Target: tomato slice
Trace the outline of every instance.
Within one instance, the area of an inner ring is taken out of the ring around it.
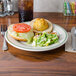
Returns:
[[[19,24],[15,24],[13,27],[13,30],[19,33],[23,33],[28,32],[31,30],[31,26],[23,23],[17,23]]]

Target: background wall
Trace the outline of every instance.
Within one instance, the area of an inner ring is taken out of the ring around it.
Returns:
[[[37,12],[62,12],[63,10],[63,1],[65,0],[34,0],[34,11]],[[18,0],[12,0],[14,3],[14,10],[17,11],[17,4]]]

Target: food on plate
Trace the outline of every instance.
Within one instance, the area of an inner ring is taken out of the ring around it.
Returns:
[[[42,46],[40,47],[48,46],[52,44],[54,44],[58,42],[59,38],[57,34],[58,33],[49,33],[51,34],[47,33],[44,32],[43,34],[40,34],[33,37],[33,41],[32,45],[36,47],[37,46]]]
[[[37,19],[33,19],[30,23],[30,24],[33,28],[33,31],[39,33],[48,32],[46,33],[51,32],[52,32],[53,28],[53,26],[51,22],[43,18],[35,18]]]
[[[41,18],[42,19],[38,18],[37,18],[33,24],[33,29],[37,30],[38,31],[42,31],[46,30],[49,26],[47,21],[45,19]],[[45,26],[45,27],[44,28],[44,26]]]
[[[43,18],[37,18],[33,20],[29,23],[30,25],[23,23],[19,23],[10,25],[8,28],[8,34],[13,38],[20,41],[25,41],[30,44],[32,44],[32,46],[37,47],[38,46],[43,47],[48,46],[54,44],[58,42],[59,38],[57,34],[58,33],[53,32],[53,26],[51,22]]]
[[[17,40],[30,42],[32,39],[34,35],[33,30],[30,25],[28,25],[23,23],[19,23],[17,24],[13,24],[8,27],[8,32],[10,36]]]

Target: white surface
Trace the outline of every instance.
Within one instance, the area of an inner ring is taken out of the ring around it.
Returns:
[[[34,0],[34,11],[37,12],[63,12],[63,4],[64,0]],[[17,2],[19,0],[11,0],[14,2],[14,6],[15,10],[14,8],[15,12],[17,9],[17,5],[18,7]]]
[[[71,34],[72,33],[68,32],[68,39],[65,45],[65,51],[70,52],[72,52],[76,53],[76,51],[72,49],[72,41]]]
[[[65,0],[34,0],[34,11],[39,12],[62,12],[63,10],[63,1]]]
[[[54,27],[53,31],[58,33],[59,37],[59,42],[55,44],[50,45],[46,47],[34,47],[30,44],[28,44],[25,42],[20,42],[16,40],[9,36],[7,32],[6,33],[5,37],[8,43],[14,47],[15,47],[22,50],[32,51],[37,52],[42,51],[46,51],[55,49],[63,45],[63,43],[64,45],[67,40],[68,36],[68,35],[66,31],[61,27],[55,24],[53,24],[53,28]],[[29,23],[28,22],[28,24],[29,24]],[[61,31],[61,32],[60,33],[60,31]]]

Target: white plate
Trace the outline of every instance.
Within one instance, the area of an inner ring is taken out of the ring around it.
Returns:
[[[68,39],[68,35],[66,31],[61,27],[55,24],[53,24],[54,28],[53,32],[54,31],[56,31],[59,35],[59,42],[55,44],[50,45],[46,47],[34,47],[30,44],[28,44],[25,42],[20,42],[14,39],[8,35],[8,32],[6,32],[5,37],[8,43],[14,47],[15,47],[22,50],[31,51],[35,52],[46,51],[55,49],[61,46],[66,43],[67,39]],[[29,22],[28,23],[29,25]]]

